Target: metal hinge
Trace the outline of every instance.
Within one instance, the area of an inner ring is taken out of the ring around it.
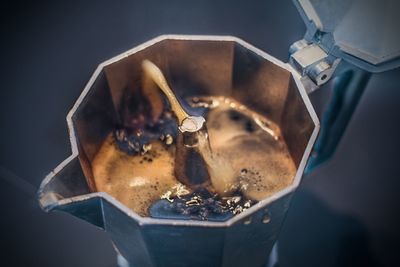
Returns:
[[[294,43],[290,46],[289,51],[290,57],[289,62],[299,74],[301,76],[301,80],[306,89],[308,94],[314,91],[330,79],[340,61],[340,59],[327,54],[318,44],[309,42],[303,39]]]

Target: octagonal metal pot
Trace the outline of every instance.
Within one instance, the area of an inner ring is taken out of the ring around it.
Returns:
[[[276,240],[293,193],[300,183],[303,171],[319,129],[319,122],[301,82],[289,64],[283,63],[262,51],[235,37],[221,36],[188,36],[164,35],[138,46],[99,65],[67,117],[72,150],[72,154],[44,179],[38,193],[39,202],[45,211],[60,210],[81,218],[105,230],[119,253],[134,267],[220,267],[259,267],[264,265]],[[297,170],[291,185],[261,201],[244,212],[224,222],[158,219],[139,216],[108,194],[96,191],[92,176],[91,163],[104,139],[121,119],[122,100],[139,87],[142,73],[140,65],[143,59],[149,59],[158,65],[166,74],[177,95],[183,98],[195,95],[215,95],[232,97],[279,124]]]

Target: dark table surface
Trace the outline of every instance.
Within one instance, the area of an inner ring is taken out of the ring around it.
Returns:
[[[70,154],[70,150],[65,119],[66,115],[96,67],[101,62],[158,35],[168,33],[233,35],[244,39],[281,60],[286,62],[289,45],[303,36],[305,27],[291,1],[121,1],[82,1],[78,4],[71,1],[33,1],[29,3],[15,1],[2,4],[1,31],[0,149],[0,201],[1,205],[0,234],[0,266],[115,266],[115,253],[104,232],[67,214],[59,213],[46,214],[39,209],[35,193],[44,176]],[[399,207],[400,165],[398,161],[400,109],[400,69],[373,75],[333,159],[306,177],[294,198],[280,236],[280,266],[395,266],[400,250],[400,224]],[[313,94],[311,98],[318,111],[322,111],[322,104],[329,96],[329,85]]]

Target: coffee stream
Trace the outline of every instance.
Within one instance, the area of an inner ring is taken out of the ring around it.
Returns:
[[[200,131],[198,135],[198,146],[209,173],[210,182],[200,188],[182,184],[174,174],[175,162],[177,127],[167,108],[163,109],[163,114],[159,115],[161,125],[131,132],[124,129],[117,129],[107,137],[92,163],[94,180],[97,190],[106,192],[140,215],[161,218],[173,218],[211,220],[224,220],[244,211],[259,201],[290,185],[295,175],[296,168],[277,125],[263,116],[252,111],[241,103],[227,97],[197,96],[186,100],[192,107],[202,109],[206,120],[206,131]],[[176,115],[180,124],[188,114],[182,109],[180,115]],[[143,142],[145,135],[152,136]]]

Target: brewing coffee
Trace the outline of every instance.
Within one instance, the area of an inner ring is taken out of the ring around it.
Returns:
[[[129,118],[123,118],[124,124],[107,137],[92,163],[95,188],[108,193],[140,215],[161,218],[167,218],[225,220],[249,208],[255,203],[286,187],[292,182],[296,169],[277,125],[270,120],[231,98],[225,97],[192,97],[185,100],[191,107],[190,115],[183,107],[168,84],[161,70],[152,62],[145,60],[141,63],[143,68],[142,89],[136,91],[132,98],[136,105],[127,104]],[[164,101],[161,94],[157,94],[157,87],[163,92],[168,101]]]
[[[221,182],[217,176],[202,188],[192,188],[179,182],[174,172],[176,145],[176,129],[162,132],[169,127],[158,127],[157,138],[149,139],[147,144],[137,144],[141,148],[136,150],[135,141],[136,135],[132,136],[126,131],[119,129],[109,135],[102,145],[93,162],[93,172],[96,189],[108,193],[137,213],[142,216],[152,216],[152,211],[155,207],[171,213],[188,215],[191,219],[206,219],[210,216],[217,214],[233,215],[241,212],[257,202],[271,195],[292,183],[296,169],[278,126],[267,118],[254,112],[249,108],[231,98],[221,97],[204,97],[198,96],[186,100],[191,106],[204,114],[208,135],[209,149],[201,150],[206,163],[211,173],[220,173],[227,177]],[[226,179],[230,180],[227,187]],[[164,112],[170,112],[167,108]]]

